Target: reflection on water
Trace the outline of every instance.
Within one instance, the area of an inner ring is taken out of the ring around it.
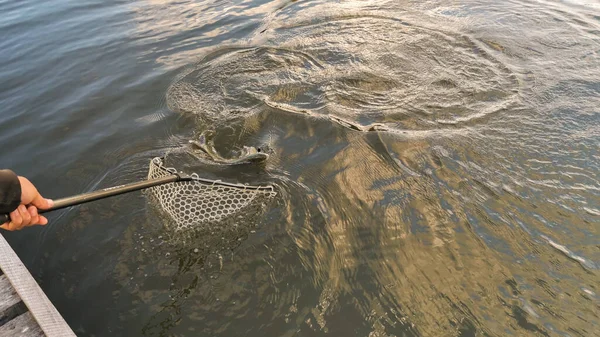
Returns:
[[[128,5],[133,39],[128,41],[141,64],[152,63],[151,78],[160,78],[161,102],[152,108],[138,109],[124,122],[129,136],[147,140],[127,145],[97,143],[122,165],[101,180],[104,185],[145,171],[150,157],[180,150],[209,131],[215,150],[227,158],[251,145],[270,154],[266,165],[208,165],[204,162],[186,162],[185,168],[211,178],[277,185],[278,197],[265,213],[237,223],[202,229],[193,235],[173,235],[141,197],[109,202],[103,210],[90,205],[64,216],[59,233],[44,240],[45,247],[79,238],[64,254],[31,262],[44,276],[68,322],[82,335],[168,336],[508,336],[591,336],[600,334],[599,316],[600,300],[598,233],[600,206],[599,156],[600,24],[595,7],[587,3],[521,2],[493,3],[437,1],[344,1],[335,3],[320,1],[163,2],[149,1]],[[65,308],[79,303],[97,303],[89,317]],[[122,86],[126,96],[145,81],[143,77]],[[105,237],[99,222],[111,222],[118,230]],[[73,173],[74,178],[96,174],[91,165]],[[91,270],[97,253],[105,254],[97,271]],[[101,327],[94,315],[107,318]],[[76,272],[83,264],[88,273]]]
[[[506,56],[522,47],[488,36],[480,37],[455,24],[459,13],[450,9],[435,9],[429,18],[390,9],[344,9],[323,5],[302,11],[265,29],[265,43],[247,48],[222,48],[206,55],[196,66],[187,69],[169,89],[167,103],[175,112],[198,114],[204,129],[241,120],[245,133],[277,133],[270,146],[277,152],[278,161],[271,169],[300,184],[287,186],[290,198],[282,212],[286,230],[297,251],[272,260],[295,258],[304,272],[303,279],[312,285],[294,287],[296,272],[279,267],[272,291],[283,293],[275,304],[282,311],[268,318],[302,316],[301,330],[350,335],[447,335],[478,333],[485,335],[575,333],[585,335],[599,328],[593,324],[597,302],[582,300],[585,290],[597,286],[596,263],[547,237],[569,229],[582,229],[582,241],[563,238],[584,249],[587,233],[595,229],[580,215],[586,204],[567,206],[582,197],[598,201],[593,189],[578,189],[576,199],[545,185],[549,173],[535,169],[551,151],[573,159],[588,156],[563,140],[554,139],[550,132],[561,134],[564,126],[548,123],[546,117],[557,102],[536,102],[534,96],[548,82],[531,84],[537,75],[524,57],[512,59]],[[590,180],[597,187],[593,170],[572,166],[561,174],[578,170],[576,181]],[[500,9],[492,8],[483,13],[460,7],[464,14],[485,17]],[[300,298],[313,303],[301,313]],[[352,324],[346,325],[344,317],[352,317]],[[284,290],[276,286],[287,280]],[[284,119],[297,121],[290,126]],[[249,125],[260,125],[259,132]]]

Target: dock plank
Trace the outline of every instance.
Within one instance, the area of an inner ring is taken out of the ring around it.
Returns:
[[[45,337],[44,333],[37,323],[33,317],[30,312],[27,312],[0,326],[0,337]]]
[[[4,312],[21,301],[20,297],[18,295],[10,283],[5,274],[0,277],[0,313]]]
[[[76,336],[40,287],[3,236],[0,234],[0,267],[21,299],[26,305],[34,319],[47,337],[71,337]]]

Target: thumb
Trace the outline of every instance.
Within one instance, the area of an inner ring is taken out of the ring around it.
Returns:
[[[34,206],[39,209],[47,209],[53,206],[53,200],[44,198],[38,193],[30,204]]]

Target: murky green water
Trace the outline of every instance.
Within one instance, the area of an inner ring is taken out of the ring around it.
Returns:
[[[233,157],[245,146],[259,147],[271,155],[266,165],[218,165],[206,160],[173,161],[169,163],[214,179],[276,186],[279,194],[264,213],[232,226],[210,228],[195,236],[176,234],[159,216],[143,194],[128,195],[54,213],[48,226],[5,235],[78,336],[588,336],[600,335],[600,189],[599,172],[600,116],[600,3],[577,1],[508,1],[504,2],[404,1],[207,1],[55,2],[0,1],[0,137],[2,165],[29,177],[51,198],[143,179],[151,157],[184,152],[190,141],[209,134],[216,151],[225,158]]]

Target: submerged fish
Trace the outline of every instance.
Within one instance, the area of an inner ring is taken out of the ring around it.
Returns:
[[[268,158],[268,154],[261,152],[260,148],[245,146],[240,150],[239,155],[232,158],[224,158],[217,152],[210,140],[211,133],[203,133],[198,140],[190,140],[189,143],[193,154],[205,162],[207,158],[211,163],[215,163],[223,165],[257,164],[265,162]],[[204,156],[202,158],[198,155]]]

